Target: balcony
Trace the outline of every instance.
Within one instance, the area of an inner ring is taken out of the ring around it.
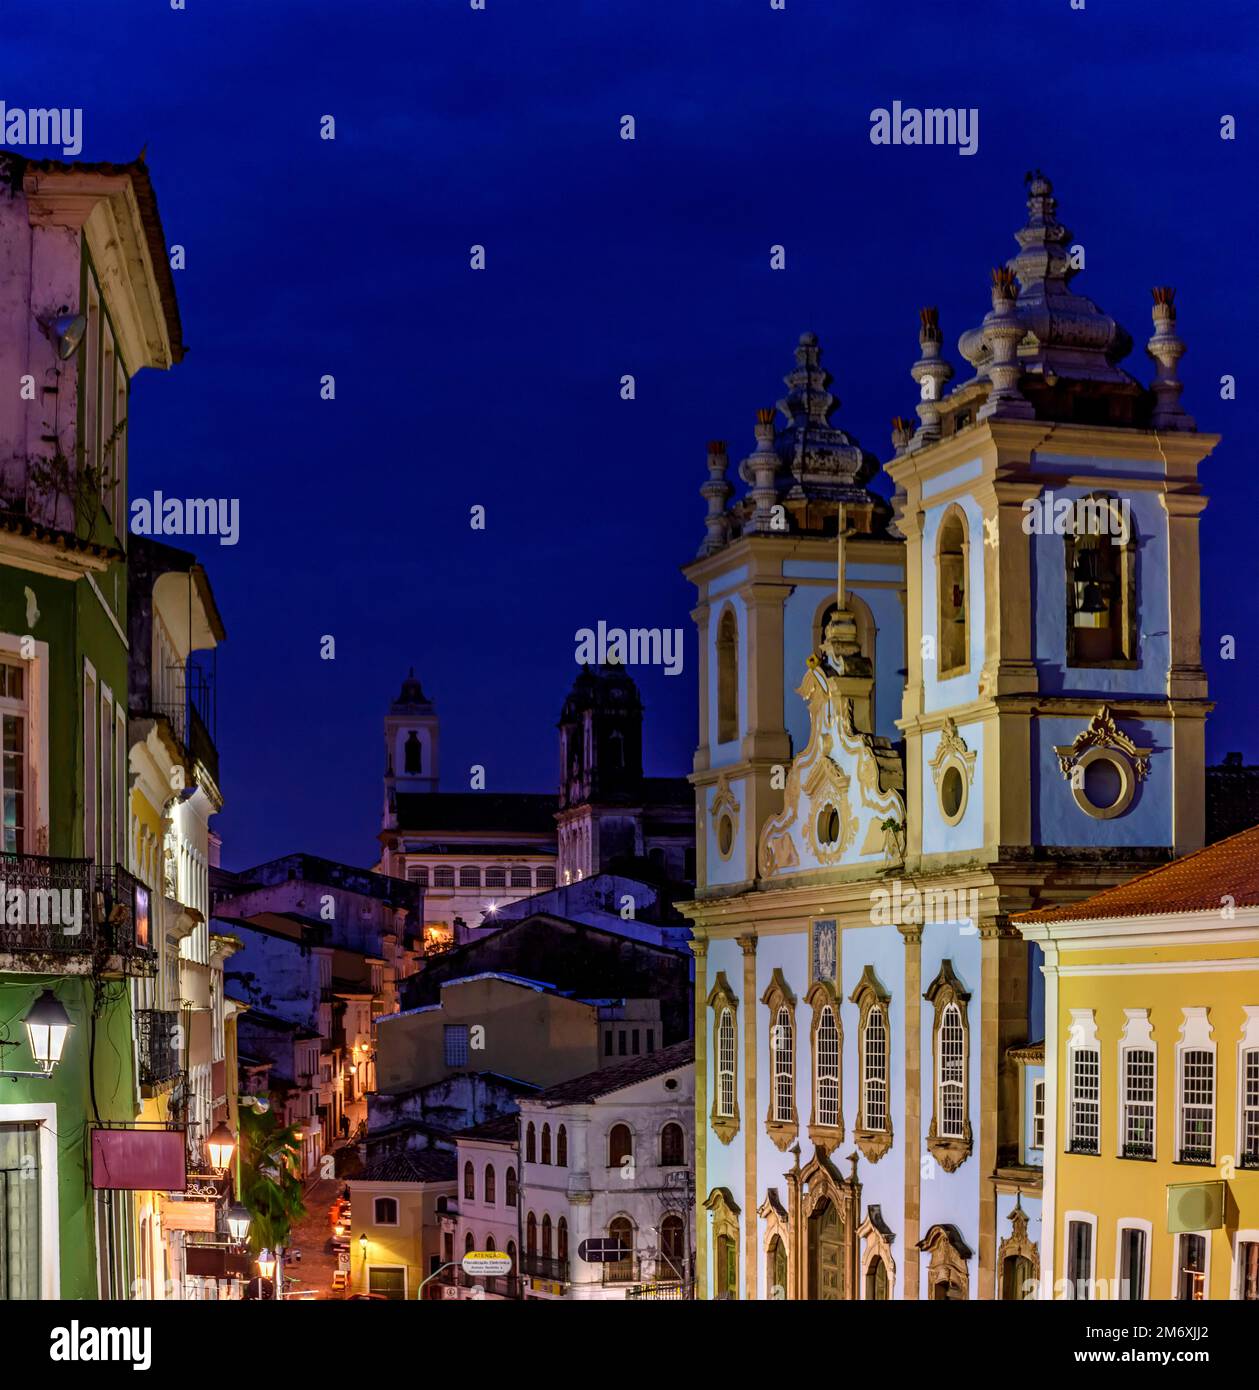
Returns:
[[[45,435],[48,457],[15,456],[0,462],[0,527],[6,550],[38,558],[72,575],[103,571],[120,553],[113,529],[102,509],[102,476],[99,469],[80,465],[65,455],[54,437]]]
[[[665,1300],[689,1300],[694,1298],[694,1284],[674,1280],[670,1282],[657,1282],[634,1285],[626,1289],[625,1298],[629,1301]]]
[[[1179,1163],[1201,1166],[1212,1166],[1212,1153],[1210,1147],[1196,1146],[1185,1146],[1180,1149],[1178,1159]]]
[[[1121,1156],[1125,1159],[1152,1161],[1154,1157],[1154,1149],[1153,1142],[1128,1142],[1123,1145]]]
[[[175,1042],[181,1016],[177,1011],[152,1010],[139,1010],[136,1016],[139,1045],[139,1063],[141,1086],[156,1089],[178,1078],[182,1069],[179,1049]]]
[[[558,1258],[526,1252],[521,1260],[522,1273],[552,1281],[566,1283],[569,1279],[569,1262],[567,1258]]]
[[[95,962],[109,974],[150,975],[156,970],[157,952],[152,948],[148,890],[120,866],[100,866],[87,859],[64,858],[0,852],[0,889],[7,909],[0,921],[0,957],[13,961],[5,968],[60,973],[89,973]],[[72,969],[75,960],[83,961],[86,968]],[[16,891],[19,911],[12,911]]]

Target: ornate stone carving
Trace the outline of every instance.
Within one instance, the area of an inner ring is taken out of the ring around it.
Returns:
[[[1009,1216],[1012,1227],[1012,1234],[1001,1241],[997,1254],[997,1273],[999,1286],[1004,1294],[1004,1273],[1005,1263],[1008,1258],[1024,1257],[1030,1262],[1032,1279],[1039,1283],[1040,1267],[1038,1246],[1030,1240],[1028,1232],[1028,1216],[1021,1206],[1021,1198],[1016,1197],[1016,1204]],[[1021,1297],[1035,1297],[1025,1291]]]
[[[739,1070],[738,1065],[738,1000],[731,987],[724,971],[719,971],[706,1001],[712,1017],[712,1102],[709,1119],[710,1127],[721,1143],[729,1144],[738,1133],[740,1126],[738,1095]],[[732,1102],[729,1114],[723,1114],[721,1106],[721,1047],[720,1030],[723,1013],[728,1008],[735,1028],[732,1064]]]
[[[881,984],[872,965],[867,965],[849,1000],[859,1008],[857,1037],[857,1116],[854,1131],[854,1142],[868,1162],[877,1162],[891,1149],[893,1140],[891,1093],[892,1060],[893,1056],[889,1005],[891,996]],[[867,1108],[872,1097],[867,1084],[867,1026],[876,1009],[880,1014],[883,1028],[883,1122],[881,1128],[870,1128]]]
[[[1109,819],[1122,814],[1130,805],[1138,784],[1148,777],[1152,748],[1139,746],[1118,728],[1115,718],[1108,705],[1102,705],[1088,725],[1069,745],[1054,746],[1062,776],[1070,783],[1073,796],[1079,808],[1094,818]],[[1090,800],[1085,789],[1084,773],[1088,766],[1099,761],[1109,762],[1118,775],[1120,787],[1117,798],[1109,806],[1099,806]]]
[[[765,1120],[766,1130],[772,1142],[782,1151],[786,1151],[798,1136],[799,1126],[797,1103],[798,1062],[796,1042],[796,997],[787,983],[780,968],[776,966],[761,1001],[768,1009],[769,1102]],[[786,1116],[779,1112],[776,1092],[779,1082],[776,1063],[780,1049],[790,1063],[789,1089],[790,1113]],[[779,1023],[779,1012],[785,1009],[788,1017],[785,1023]],[[785,1039],[779,1031],[784,1028],[790,1031]]]
[[[946,1172],[953,1172],[970,1156],[973,1146],[973,1135],[970,1117],[970,1044],[968,1010],[970,993],[964,989],[953,970],[951,960],[945,958],[935,979],[922,996],[934,1009],[932,1036],[933,1075],[932,1080],[932,1114],[927,1139],[927,1149]],[[959,1133],[945,1133],[944,1117],[940,1113],[942,1084],[941,1065],[941,1030],[946,1014],[952,1007],[956,1008],[962,1033],[961,1100],[963,1118]]]

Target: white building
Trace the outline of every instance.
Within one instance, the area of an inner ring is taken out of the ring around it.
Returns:
[[[523,1099],[520,1107],[522,1268],[525,1298],[581,1300],[687,1296],[692,1275],[695,1220],[693,1202],[694,1073],[692,1041],[688,1040],[645,1056],[633,1057]],[[591,1252],[586,1242],[618,1241],[627,1254],[608,1263],[583,1257]]]
[[[514,1264],[507,1276],[471,1278],[454,1268],[441,1275],[449,1298],[519,1298],[519,1253],[524,1225],[519,1200],[519,1114],[511,1113],[474,1126],[456,1136],[456,1194],[440,1217],[443,1263],[459,1262],[467,1251],[508,1253]]]

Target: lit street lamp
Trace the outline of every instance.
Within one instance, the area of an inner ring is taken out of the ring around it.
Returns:
[[[211,1166],[216,1170],[222,1172],[228,1168],[235,1148],[235,1140],[225,1123],[220,1122],[211,1133],[208,1140],[208,1147]]]
[[[67,1011],[50,989],[45,988],[24,1018],[31,1053],[46,1073],[50,1073],[55,1065],[59,1062],[71,1022]]]

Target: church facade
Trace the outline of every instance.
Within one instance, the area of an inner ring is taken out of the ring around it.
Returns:
[[[724,444],[708,446],[706,539],[687,573],[696,587],[700,656],[699,740],[695,758],[697,885],[694,903],[698,1288],[702,1297],[815,1299],[1022,1298],[1043,1294],[1041,1210],[1046,1094],[1040,952],[1010,915],[1082,899],[1202,844],[1206,684],[1199,653],[1197,468],[1215,444],[1181,409],[1174,291],[1154,290],[1151,385],[1120,366],[1133,343],[1120,324],[1070,287],[1075,272],[1049,180],[1033,175],[1016,256],[991,274],[990,311],[958,344],[971,372],[955,387],[935,309],[920,311],[917,422],[894,421],[891,507],[871,486],[878,463],[832,420],[837,405],[815,336],[802,336],[778,411],[759,410],[736,501]]]

